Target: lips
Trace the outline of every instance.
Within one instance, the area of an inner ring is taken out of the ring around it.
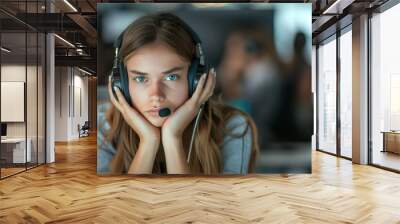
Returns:
[[[152,116],[159,117],[159,112],[161,108],[162,107],[155,107],[157,108],[153,108],[151,109],[146,111],[146,113]]]
[[[154,108],[147,111],[145,112],[157,112],[158,113],[161,108],[159,106],[158,108]]]

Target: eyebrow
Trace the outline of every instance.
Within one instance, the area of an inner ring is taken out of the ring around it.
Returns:
[[[169,73],[183,70],[185,68],[182,66],[177,66],[163,72],[161,73],[165,74],[169,74]],[[143,72],[139,71],[132,69],[134,70],[129,70],[130,73],[132,73],[140,75],[148,75],[148,73]]]

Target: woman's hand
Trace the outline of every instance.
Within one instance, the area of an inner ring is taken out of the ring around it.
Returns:
[[[124,119],[129,126],[137,133],[139,137],[141,142],[160,142],[160,129],[154,126],[149,122],[136,110],[129,105],[126,100],[119,88],[114,88],[117,96],[117,100],[114,96],[112,91],[111,80],[111,76],[109,79],[109,85],[108,87],[110,99],[112,103],[121,113]]]
[[[184,131],[197,114],[202,104],[204,104],[213,94],[216,82],[216,74],[214,68],[209,71],[209,75],[203,74],[199,81],[195,91],[190,99],[188,100],[173,113],[167,118],[163,125],[161,130],[163,143],[168,139],[181,140]]]
[[[216,81],[215,69],[212,69],[207,77],[204,73],[200,79],[193,96],[181,106],[171,115],[167,118],[162,127],[162,141],[164,148],[167,170],[168,174],[190,174],[190,169],[186,161],[186,157],[182,137],[184,131],[197,114],[202,104],[204,104],[213,93]]]

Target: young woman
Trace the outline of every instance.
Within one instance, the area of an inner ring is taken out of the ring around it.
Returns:
[[[124,32],[118,56],[125,66],[129,84],[129,95],[132,102],[128,102],[119,88],[113,88],[117,96],[113,95],[111,81],[108,87],[112,104],[106,114],[99,114],[98,150],[98,173],[121,174],[149,174],[153,173],[184,174],[203,174],[212,175],[229,173],[234,174],[245,174],[252,171],[258,150],[256,126],[248,115],[211,98],[216,80],[215,70],[211,69],[208,75],[202,75],[192,96],[188,92],[188,70],[196,49],[193,37],[182,20],[173,14],[162,13],[153,15],[146,15],[133,22]],[[198,126],[189,163],[186,160],[192,133],[194,120],[200,108],[205,102],[205,107]],[[160,108],[170,108],[171,114],[165,117],[158,116]]]

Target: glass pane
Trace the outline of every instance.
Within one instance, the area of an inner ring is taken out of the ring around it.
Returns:
[[[1,33],[1,47],[8,50],[1,50],[1,107],[1,121],[4,129],[2,135],[1,146],[2,168],[1,172],[3,177],[25,170],[26,161],[30,159],[31,152],[29,146],[27,152],[26,135],[25,108],[26,74],[26,32],[14,33]]]
[[[45,35],[39,32],[38,39],[38,79],[37,77],[38,83],[38,145],[38,163],[41,164],[45,163],[45,68],[45,56],[46,58],[45,49]]]
[[[393,27],[397,27],[400,20],[400,3],[392,8],[380,14],[375,15],[372,19],[372,74],[372,113],[371,111],[372,119],[372,163],[398,170],[400,170],[400,107],[399,103],[400,89],[400,64],[398,61],[398,52],[400,52],[400,45],[398,41],[400,37],[400,33]]]
[[[336,153],[336,41],[335,39],[323,45],[318,48],[318,92],[318,103],[319,107],[318,116],[318,126],[319,130],[318,137],[318,148],[327,152]]]
[[[37,126],[38,128],[37,121],[37,102],[37,80],[38,66],[37,68],[38,60],[38,52],[37,45],[38,37],[36,32],[28,32],[27,35],[27,60],[28,58],[27,65],[27,93],[26,97],[27,109],[27,137],[28,149],[30,148],[30,158],[27,164],[28,168],[32,167],[37,165]]]
[[[312,94],[313,100],[313,112],[314,110],[313,117],[313,126],[312,145],[312,150],[315,150],[316,148],[316,137],[317,117],[315,111],[317,111],[316,108],[317,104],[316,99],[316,95],[315,95],[317,91],[316,90],[316,63],[317,65],[316,58],[316,47],[314,44],[312,47],[312,66],[311,64],[312,72],[312,90],[313,96]]]
[[[341,70],[340,75],[340,109],[341,131],[341,155],[351,158],[352,156],[352,34],[351,30],[347,32],[340,37],[340,66]]]

